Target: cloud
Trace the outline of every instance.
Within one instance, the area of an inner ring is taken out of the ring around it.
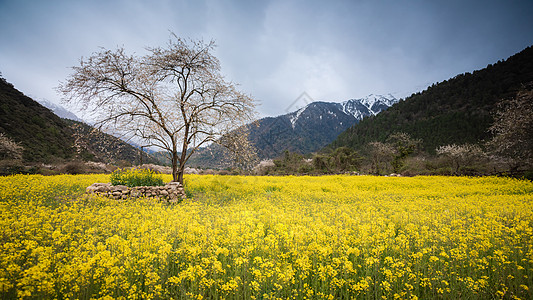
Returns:
[[[283,113],[286,106],[304,91],[317,100],[342,101],[367,95],[394,92],[406,95],[426,84],[444,80],[464,72],[479,69],[515,53],[530,45],[533,40],[533,2],[523,1],[396,1],[255,1],[117,0],[75,1],[58,0],[44,2],[0,1],[0,70],[5,78],[26,94],[58,102],[59,97],[53,88],[69,74],[69,68],[78,64],[80,57],[89,55],[101,47],[113,49],[122,45],[131,53],[143,54],[145,46],[164,46],[169,39],[169,30],[182,37],[209,40],[214,39],[218,45],[216,51],[227,79],[241,84],[240,89],[263,102],[259,110],[262,115],[275,115]]]

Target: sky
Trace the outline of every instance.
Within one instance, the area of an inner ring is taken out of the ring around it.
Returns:
[[[183,38],[214,40],[217,46],[214,52],[221,62],[221,72],[228,80],[239,84],[239,89],[257,99],[259,116],[274,116],[287,113],[294,102],[304,92],[314,101],[340,102],[373,94],[391,94],[400,98],[462,73],[480,69],[514,54],[533,44],[533,1],[451,0],[412,1],[408,0],[299,1],[281,0],[264,1],[166,0],[64,0],[0,0],[0,71],[5,79],[25,94],[35,99],[44,99],[59,104],[62,97],[54,89],[72,73],[72,67],[79,65],[80,59],[100,50],[124,47],[129,54],[147,55],[146,47],[166,46],[172,32]]]

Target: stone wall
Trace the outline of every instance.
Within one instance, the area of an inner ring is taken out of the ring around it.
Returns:
[[[165,202],[175,203],[179,202],[186,197],[183,187],[179,182],[171,182],[163,186],[141,186],[129,188],[129,187],[122,185],[118,185],[114,186],[109,183],[95,183],[85,189],[87,194],[94,194],[118,200],[130,198],[147,197],[153,197]]]

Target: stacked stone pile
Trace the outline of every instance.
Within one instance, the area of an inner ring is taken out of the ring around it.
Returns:
[[[95,183],[85,189],[87,194],[95,194],[101,196],[112,198],[117,200],[130,198],[147,197],[153,197],[165,202],[176,203],[187,197],[182,185],[177,182],[171,182],[163,186],[141,186],[129,188],[129,187],[122,185],[118,185],[114,186],[109,183]]]

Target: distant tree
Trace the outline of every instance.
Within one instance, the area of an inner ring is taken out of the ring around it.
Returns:
[[[337,172],[341,172],[354,171],[358,169],[361,163],[362,159],[360,155],[354,150],[350,148],[346,147],[339,147],[332,152],[329,156],[329,161],[332,169],[334,168]]]
[[[395,150],[391,145],[385,143],[379,142],[369,142],[368,146],[371,157],[372,165],[372,172],[377,175],[381,174],[381,172],[385,170],[388,163],[390,163],[394,156]]]
[[[256,150],[250,141],[249,141],[247,132],[243,126],[223,136],[218,142],[220,144],[224,146],[223,148],[233,167],[240,168],[240,169],[249,170],[256,166],[259,161]]]
[[[21,146],[17,143],[13,141],[2,133],[0,133],[0,159],[13,159],[17,160],[22,159],[22,157],[23,147]]]
[[[326,155],[321,154],[317,154],[313,156],[312,160],[312,164],[316,171],[320,173],[331,173],[332,171],[330,167],[329,161],[329,157]]]
[[[105,49],[80,62],[80,66],[73,68],[74,72],[57,89],[64,94],[66,102],[81,104],[82,108],[92,110],[98,120],[98,125],[116,128],[127,136],[140,138],[144,145],[159,147],[169,154],[172,167],[173,180],[183,183],[183,175],[186,162],[198,148],[213,142],[218,143],[235,139],[220,139],[236,129],[252,120],[254,116],[255,101],[249,96],[239,91],[233,83],[225,81],[220,72],[220,62],[212,53],[215,46],[214,42],[186,41],[173,35],[166,48],[148,48],[149,54],[141,57],[128,55],[122,47],[114,51]],[[232,147],[242,151],[248,147]]]
[[[394,157],[391,163],[394,173],[399,173],[405,164],[405,158],[417,151],[421,144],[421,140],[411,138],[409,134],[401,132],[397,132],[389,136],[387,140],[388,144],[394,149]]]
[[[461,175],[461,168],[470,165],[472,165],[486,157],[480,146],[472,144],[457,145],[454,144],[442,146],[436,149],[436,153],[441,156],[446,157],[450,165],[453,175]]]
[[[496,153],[512,160],[513,164],[512,169],[516,170],[522,166],[529,168],[533,167],[533,89],[522,89],[515,98],[501,103],[494,116],[494,123],[490,128],[495,137],[488,143]]]
[[[280,158],[274,160],[275,168],[278,171],[283,174],[296,174],[305,162],[304,157],[300,154],[295,152],[291,152],[286,149],[283,154]]]

